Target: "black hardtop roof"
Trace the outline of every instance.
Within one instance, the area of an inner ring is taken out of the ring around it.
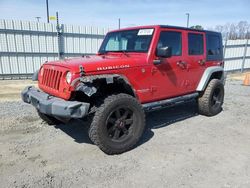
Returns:
[[[164,28],[177,29],[183,30],[196,31],[210,33],[212,33],[220,35],[222,34],[220,32],[205,30],[195,29],[184,27],[178,26],[164,25],[160,25],[161,28]]]

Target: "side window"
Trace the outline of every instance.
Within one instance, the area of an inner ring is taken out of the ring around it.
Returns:
[[[207,39],[206,38],[207,44],[207,60],[222,60],[223,58],[223,49],[222,45],[221,36],[220,34],[212,33],[207,33],[206,37]]]
[[[182,53],[181,37],[181,33],[179,32],[166,31],[162,31],[160,34],[160,37],[157,46],[157,48],[166,47],[171,47],[172,49],[172,55],[175,56],[180,56]]]
[[[213,35],[208,35],[208,46],[207,44],[208,55],[219,55],[221,50],[220,40],[219,36]]]
[[[202,55],[204,52],[204,48],[203,35],[201,34],[197,34],[189,33],[188,36],[188,49],[189,55]]]

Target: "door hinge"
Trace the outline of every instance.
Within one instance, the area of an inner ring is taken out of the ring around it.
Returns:
[[[157,86],[151,86],[151,92],[156,92],[157,90]]]
[[[152,67],[151,71],[152,75],[158,71],[158,69],[154,67]]]

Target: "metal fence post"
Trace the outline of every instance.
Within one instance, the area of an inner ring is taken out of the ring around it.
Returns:
[[[63,32],[63,28],[64,26],[62,23],[60,26],[59,21],[58,12],[56,12],[57,24],[56,28],[57,32],[58,44],[58,57],[59,59],[63,59],[64,52],[64,48],[63,35],[62,36]]]
[[[8,36],[7,32],[5,32],[5,35],[6,47],[8,54],[10,51],[9,43]],[[14,74],[12,73],[11,62],[10,55],[6,56],[8,57],[8,63],[10,74]],[[7,30],[6,22],[4,19],[4,29]]]
[[[0,55],[0,62],[1,72],[2,76],[4,74],[2,62],[2,57]]]
[[[224,47],[223,52],[223,58],[225,58],[226,50],[228,38],[228,34],[227,32],[225,39]]]
[[[241,70],[242,73],[244,70],[244,68],[246,56],[248,44],[248,40],[250,39],[246,39],[246,41],[244,51],[242,63]]]
[[[64,24],[61,24],[60,29],[61,29],[60,32],[60,56],[62,60],[64,58],[65,50],[64,35]]]

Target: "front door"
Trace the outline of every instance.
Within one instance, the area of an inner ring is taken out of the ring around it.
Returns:
[[[160,58],[155,56],[156,61],[160,61],[159,65],[154,64],[152,68],[152,90],[154,100],[159,100],[185,94],[190,91],[186,89],[189,87],[188,78],[188,65],[185,58],[184,53],[187,50],[185,45],[183,45],[185,38],[185,34],[186,34],[184,30],[179,30],[163,29],[160,34],[159,39],[157,44],[157,48],[166,47],[170,47],[172,50],[172,56],[168,58]]]

